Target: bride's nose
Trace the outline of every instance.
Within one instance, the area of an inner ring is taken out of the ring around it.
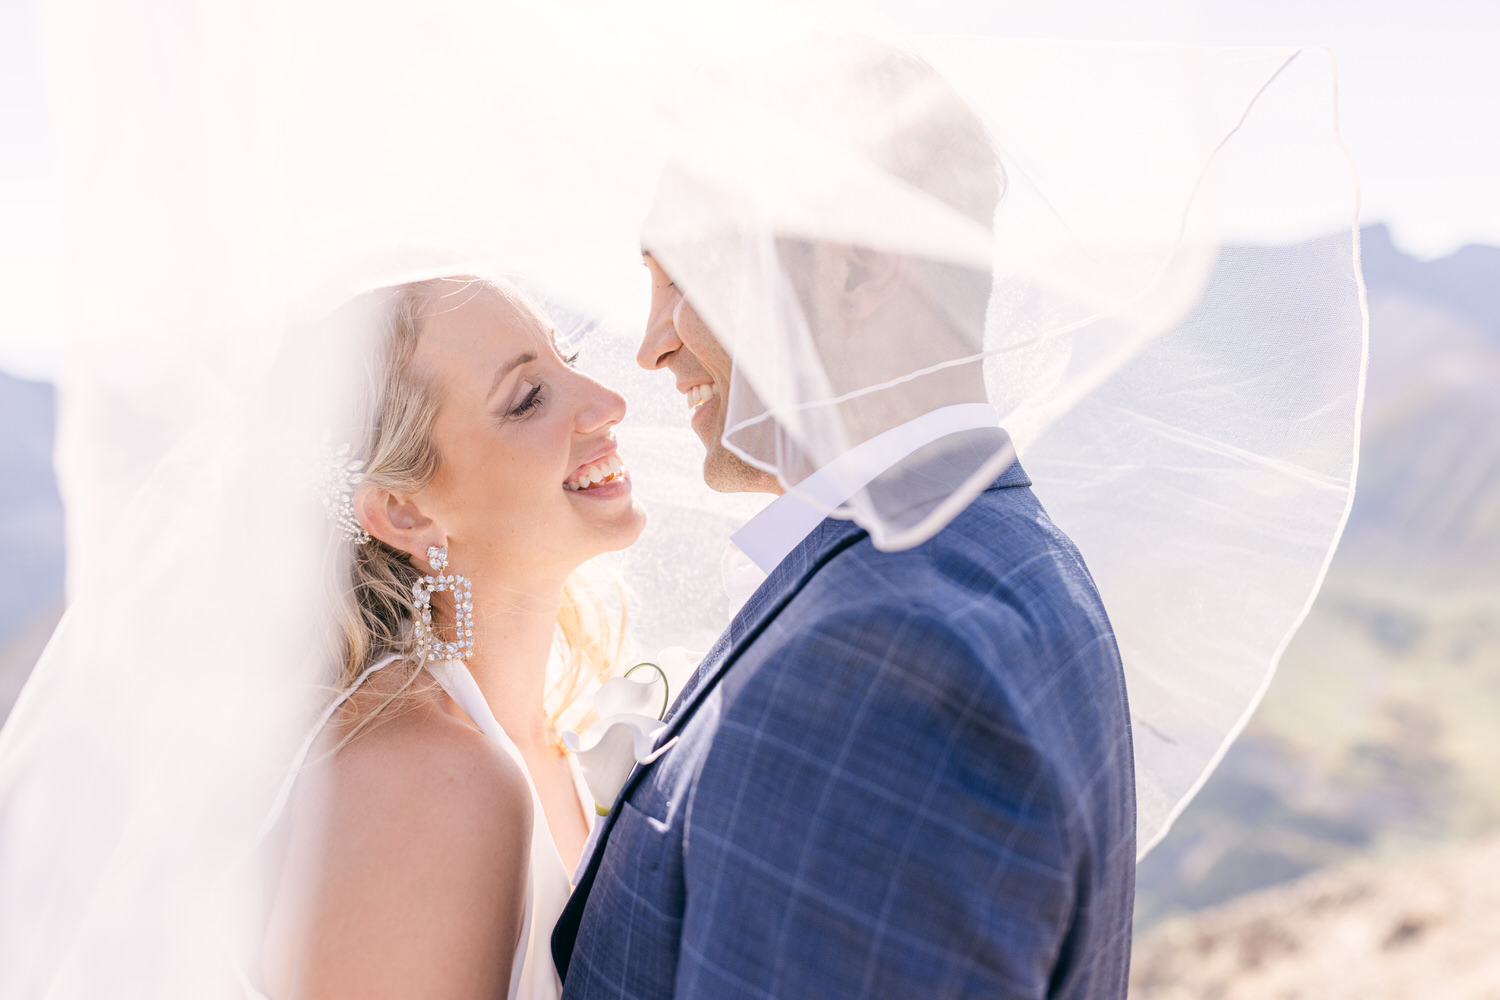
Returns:
[[[620,393],[592,379],[586,379],[584,397],[575,417],[576,430],[581,433],[591,433],[618,423],[624,418],[627,408],[625,399]]]

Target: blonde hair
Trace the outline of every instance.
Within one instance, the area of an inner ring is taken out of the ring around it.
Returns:
[[[496,293],[521,312],[539,312],[517,288],[507,283],[467,275],[414,282],[383,291],[381,343],[369,379],[366,411],[372,415],[359,453],[364,459],[364,483],[375,488],[408,494],[420,491],[436,477],[441,458],[430,434],[439,404],[436,386],[413,367],[412,362],[425,321],[456,294]],[[406,553],[375,538],[355,548],[347,585],[339,599],[338,683],[347,690],[376,661],[391,654],[401,657],[409,670],[404,682],[370,714],[372,718],[411,690],[423,672],[417,668],[410,629],[412,586],[423,573]],[[625,621],[625,599],[618,583],[602,571],[584,566],[567,579],[557,622],[557,671],[549,687],[545,711],[554,728],[593,681],[608,674],[619,655]]]

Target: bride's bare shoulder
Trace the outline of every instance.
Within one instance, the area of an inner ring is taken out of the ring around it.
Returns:
[[[308,779],[284,883],[289,889],[278,904],[286,945],[268,973],[269,981],[286,983],[288,994],[370,996],[503,995],[510,973],[512,953],[494,943],[520,940],[532,825],[532,798],[524,772],[498,745],[443,708],[440,698],[428,696],[357,730],[359,704],[327,729],[328,743]]]
[[[532,802],[528,784],[520,766],[500,747],[463,719],[442,709],[440,694],[415,695],[413,704],[371,720],[362,726],[337,725],[331,729],[340,742],[327,764],[326,789],[329,796],[330,822],[347,811],[348,819],[367,829],[383,817],[415,832],[442,833],[445,842],[466,831],[487,837],[496,823],[513,837],[530,831]],[[496,841],[488,840],[492,851]]]

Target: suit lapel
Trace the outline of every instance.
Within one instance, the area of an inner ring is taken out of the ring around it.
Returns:
[[[782,561],[736,616],[690,680],[668,714],[666,726],[656,742],[662,748],[675,737],[742,654],[824,565],[867,535],[851,521],[825,520]],[[561,976],[565,978],[584,908],[621,805],[640,784],[653,763],[661,757],[656,755],[651,762],[635,767],[608,813],[598,821],[602,824],[575,889],[554,930],[551,941],[554,961]]]
[[[687,722],[743,651],[770,623],[821,567],[844,549],[865,537],[865,532],[849,521],[830,519],[824,521],[784,559],[734,618],[715,647],[699,666],[666,717],[666,727],[657,742],[658,747],[673,738]],[[633,781],[626,784],[627,791],[633,787]],[[640,767],[632,779],[639,778]]]

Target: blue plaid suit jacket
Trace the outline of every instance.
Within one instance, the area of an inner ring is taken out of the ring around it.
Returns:
[[[634,773],[611,812],[552,940],[566,1000],[597,998],[1003,997],[1125,998],[1136,863],[1133,764],[1122,668],[1108,619],[1078,551],[1045,514],[1016,464],[934,539],[909,551],[882,554],[851,522],[827,519],[787,557],[740,612],[673,707],[658,760]]]

